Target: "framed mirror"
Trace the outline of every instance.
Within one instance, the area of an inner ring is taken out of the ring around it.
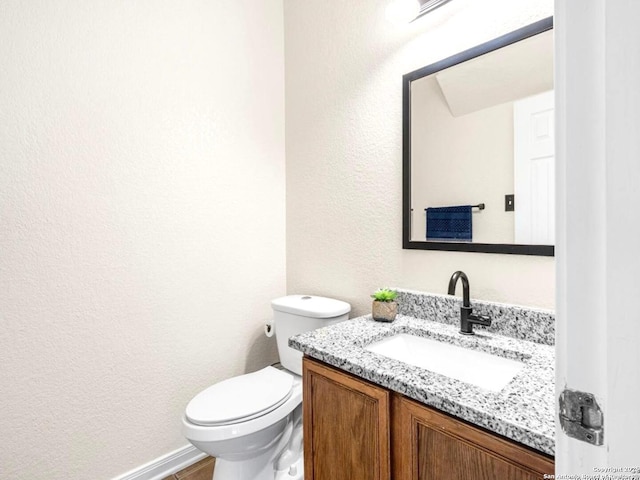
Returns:
[[[553,256],[555,233],[555,170],[553,70],[553,18],[547,18],[483,44],[412,72],[403,76],[403,249],[417,249]]]

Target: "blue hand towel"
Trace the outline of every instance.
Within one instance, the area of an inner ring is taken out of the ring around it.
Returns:
[[[425,208],[427,220],[426,225],[426,236],[427,240],[472,240],[472,205],[466,205],[464,206],[443,207],[435,208]]]

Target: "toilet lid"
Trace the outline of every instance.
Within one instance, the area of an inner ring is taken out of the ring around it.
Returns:
[[[259,371],[227,379],[208,388],[196,395],[187,406],[186,415],[189,421],[198,425],[209,426],[237,423],[261,416],[275,409],[287,400],[291,395],[293,384],[293,377],[290,373],[271,367],[267,367]]]

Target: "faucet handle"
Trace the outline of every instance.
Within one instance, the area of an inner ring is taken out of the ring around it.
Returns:
[[[471,315],[470,317],[470,321],[475,324],[485,326],[491,326],[492,320],[492,318],[488,316],[484,315]]]

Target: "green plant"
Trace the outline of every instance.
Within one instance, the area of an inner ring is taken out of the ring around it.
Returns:
[[[374,294],[370,296],[377,301],[386,302],[391,302],[395,300],[397,296],[397,292],[393,290],[385,288],[378,289]]]

